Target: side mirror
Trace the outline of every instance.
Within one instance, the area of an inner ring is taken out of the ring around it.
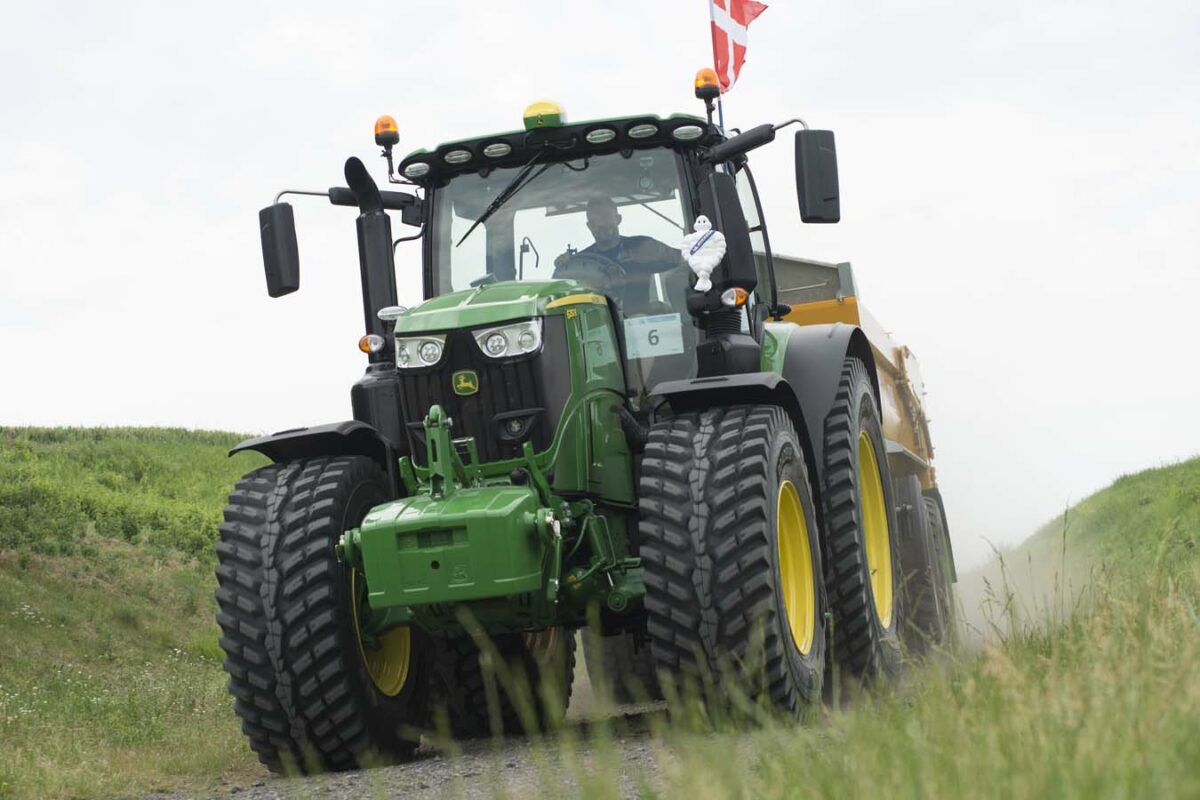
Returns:
[[[296,291],[299,287],[298,247],[292,206],[287,203],[277,203],[261,210],[259,216],[263,257],[269,297],[279,297]]]
[[[797,188],[801,216],[803,223],[836,223],[840,221],[840,204],[836,149],[833,132],[826,130],[801,130],[796,133],[795,160]]]
[[[751,239],[733,176],[724,172],[711,172],[699,186],[701,213],[708,217],[714,228],[724,234],[726,242],[726,253],[717,272],[713,277],[714,291],[719,295],[720,291],[731,286],[738,286],[752,292],[757,283],[757,275]]]

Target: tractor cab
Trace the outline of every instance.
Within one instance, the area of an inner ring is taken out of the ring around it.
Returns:
[[[619,146],[617,127],[659,128],[665,123],[640,118],[604,129],[586,125],[564,135],[564,142],[599,138],[595,132],[612,133],[613,140],[562,155],[551,144],[512,152],[505,166],[475,165],[475,169],[450,171],[427,189],[425,293],[430,298],[459,292],[493,294],[500,283],[518,280],[530,293],[552,281],[569,281],[606,299],[622,339],[626,375],[631,402],[639,406],[649,388],[661,381],[696,377],[694,351],[699,331],[687,308],[687,295],[696,280],[681,251],[681,243],[696,217],[687,182],[687,155],[669,144],[669,132],[643,147]],[[495,153],[500,143],[488,139],[451,145],[449,152]],[[674,127],[702,132],[700,120],[683,118]],[[429,162],[410,157],[401,168]]]

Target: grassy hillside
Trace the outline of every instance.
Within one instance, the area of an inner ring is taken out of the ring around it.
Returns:
[[[1138,575],[1148,568],[1184,568],[1198,556],[1193,550],[1200,521],[1200,458],[1181,463],[1123,476],[1106,489],[1086,499],[1042,528],[1018,551],[1018,555],[1065,543],[1068,550],[1078,549],[1088,554],[1092,562],[1105,561]]]
[[[203,559],[211,557],[226,493],[242,473],[263,461],[253,453],[228,459],[228,449],[243,437],[234,434],[173,429],[52,429],[0,428],[0,549],[24,549],[45,555],[78,555],[89,531],[99,537],[148,545],[161,552],[173,552]]]
[[[1074,608],[1094,594],[1108,592],[1107,581],[1118,575],[1127,581],[1169,575],[1175,570],[1188,571],[1200,556],[1194,549],[1200,524],[1200,458],[1121,477],[1108,488],[1090,496],[1046,524],[1020,546],[997,554],[992,562],[965,577],[959,589],[975,637],[1009,630],[1013,626],[1036,625],[1048,619],[1064,621]]]
[[[0,798],[109,796],[211,781],[214,776],[256,769],[230,708],[217,640],[212,553],[225,492],[242,472],[259,464],[258,456],[225,457],[235,435],[171,430],[0,429],[0,679]]]
[[[846,708],[822,711],[816,723],[800,727],[773,722],[714,735],[652,717],[654,755],[637,781],[657,794],[684,797],[1200,797],[1200,463],[1199,459],[1122,478],[1052,522],[993,569],[991,614],[1001,622],[983,648],[918,671],[899,690],[882,689]],[[225,458],[235,435],[154,430],[0,430],[0,798],[134,796],[157,789],[239,782],[262,773],[245,745],[224,687],[214,614],[211,548],[225,494],[237,477],[260,462],[253,455]],[[585,796],[614,797],[624,721],[618,717],[582,758],[569,737],[536,754],[546,793],[561,793],[564,774]],[[1004,586],[1018,575],[1037,582],[1032,594],[1014,597]],[[1005,616],[1020,605],[1045,609],[1046,615]]]

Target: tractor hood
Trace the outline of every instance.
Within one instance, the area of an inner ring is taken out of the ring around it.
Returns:
[[[554,301],[574,295],[584,294],[598,302],[604,299],[592,288],[572,280],[553,280],[549,281],[504,281],[435,297],[409,310],[396,320],[395,334],[435,332],[463,328],[469,328],[544,315],[548,306],[553,307]]]

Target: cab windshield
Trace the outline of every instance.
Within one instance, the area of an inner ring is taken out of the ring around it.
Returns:
[[[667,300],[664,292],[672,282],[685,281],[689,273],[678,249],[684,233],[685,220],[675,153],[668,150],[592,156],[566,162],[534,163],[518,190],[467,236],[474,223],[521,171],[521,167],[460,175],[434,193],[433,293],[448,293],[495,280],[546,280],[569,277],[616,295],[614,299],[639,304]]]
[[[666,148],[589,156],[569,161],[548,161],[531,165],[458,175],[433,193],[433,294],[439,295],[497,281],[573,279],[609,297],[623,330],[629,380],[634,394],[659,380],[689,377],[695,366],[690,354],[696,333],[686,310],[686,293],[694,279],[679,249],[690,217],[680,183],[678,156]],[[507,190],[508,198],[497,207],[493,201]],[[523,179],[514,193],[513,181],[524,171]],[[474,225],[489,209],[491,213],[481,224]]]

